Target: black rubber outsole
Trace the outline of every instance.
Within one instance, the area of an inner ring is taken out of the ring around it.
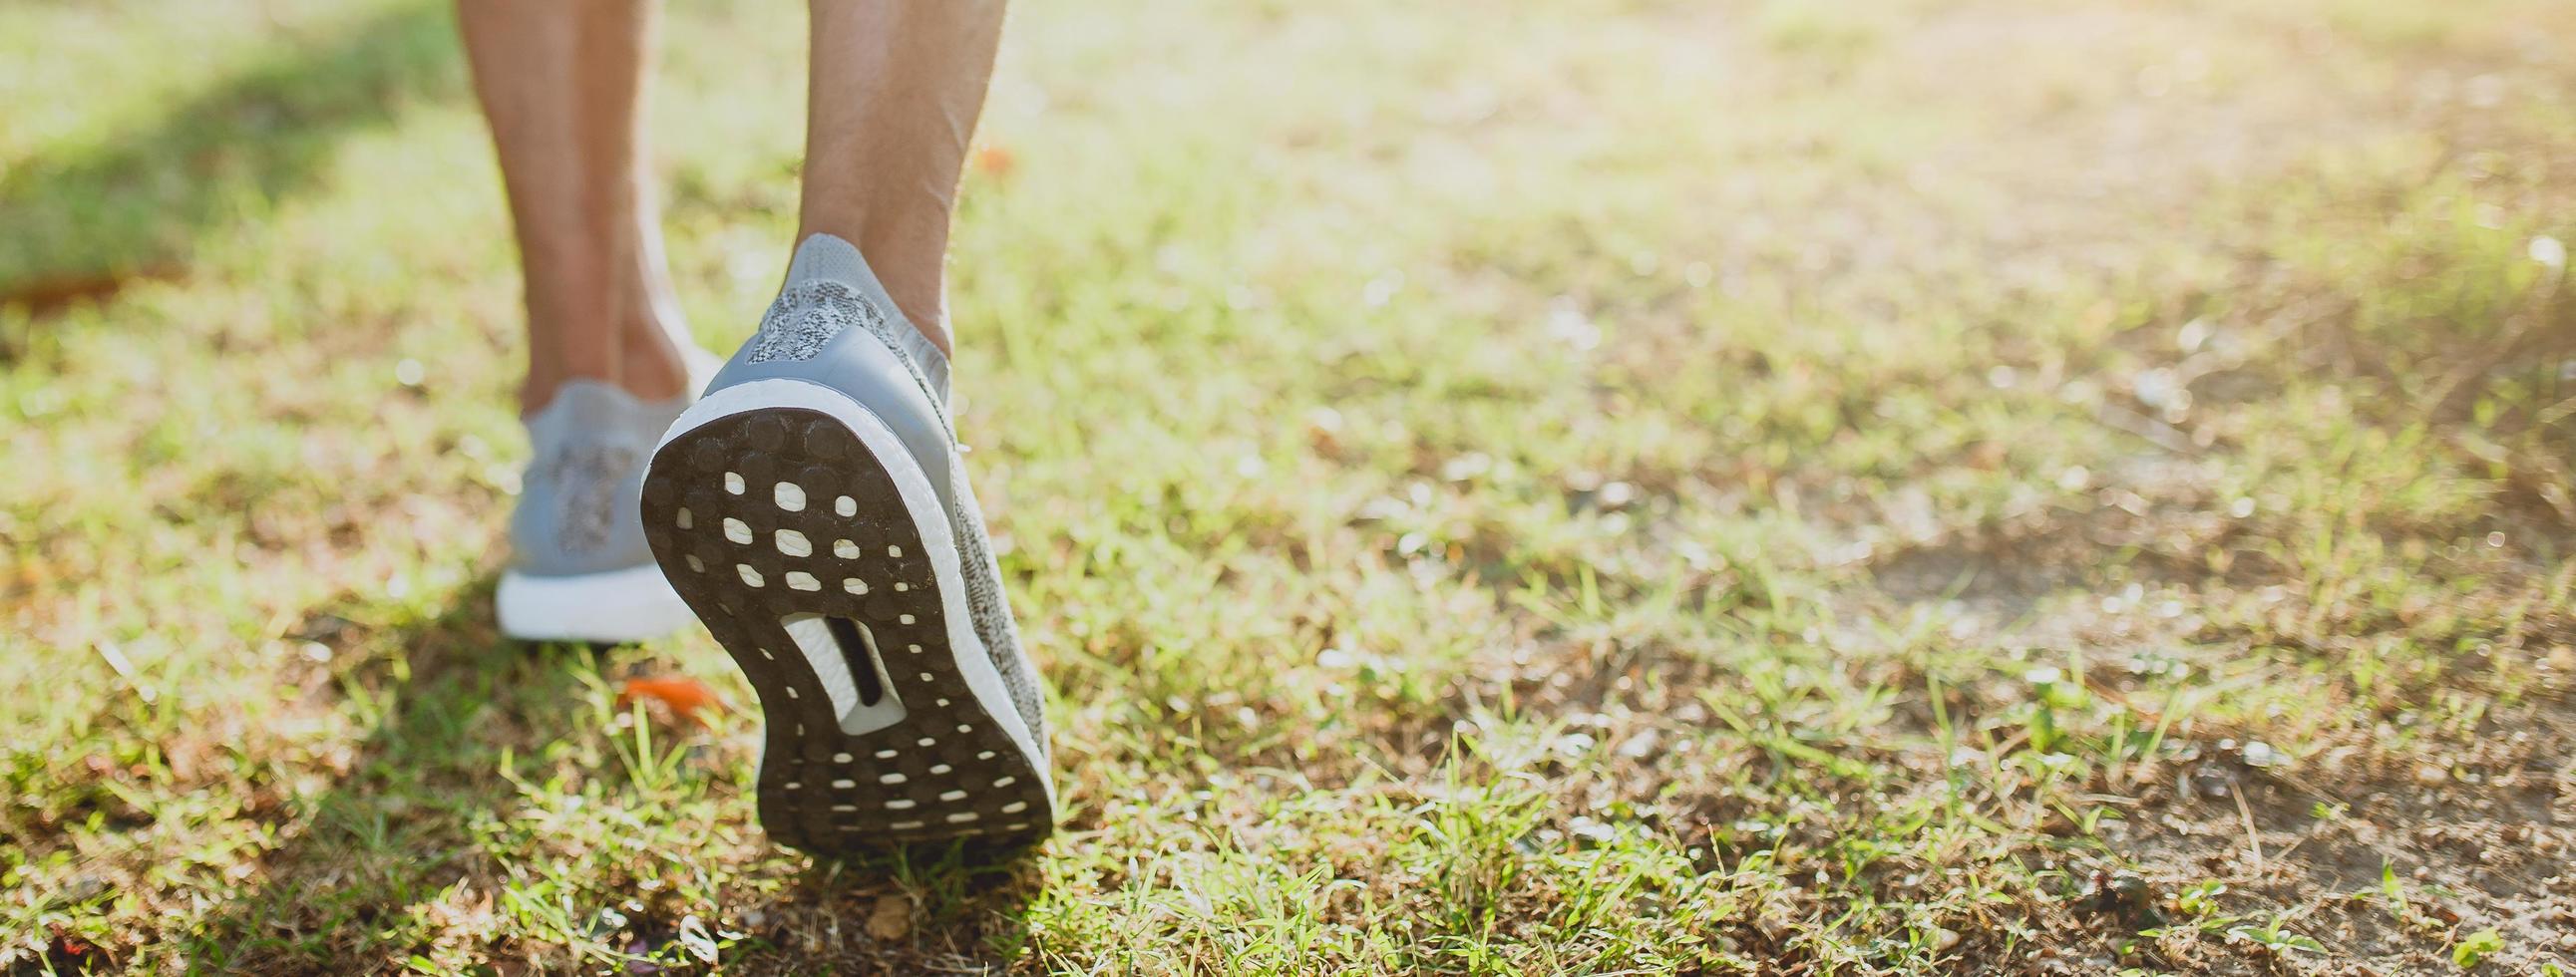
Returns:
[[[1040,772],[968,687],[949,648],[945,615],[969,611],[945,606],[921,539],[889,474],[856,435],[826,413],[778,407],[729,415],[683,433],[656,452],[644,483],[642,514],[652,552],[675,588],[748,676],[764,713],[765,745],[758,788],[759,819],[774,841],[817,855],[849,855],[962,838],[1001,848],[1032,844],[1051,831],[1052,812]],[[896,695],[906,714],[889,728],[845,735],[829,694],[782,621],[805,613],[826,618],[864,703]],[[860,634],[863,628],[883,665],[883,685]]]

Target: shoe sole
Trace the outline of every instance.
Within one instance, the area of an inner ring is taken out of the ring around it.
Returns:
[[[1033,843],[1053,828],[1053,792],[1028,733],[971,623],[950,525],[929,481],[888,428],[852,400],[814,384],[773,379],[720,390],[681,416],[652,458],[644,484],[642,512],[652,553],[680,596],[744,670],[758,696],[766,729],[758,783],[759,820],[775,841],[813,854],[837,856],[965,837],[1007,847]]]
[[[694,620],[690,610],[657,567],[648,564],[611,571],[573,575],[535,575],[506,571],[494,595],[498,624],[506,637],[522,641],[621,644],[642,641],[679,631]]]

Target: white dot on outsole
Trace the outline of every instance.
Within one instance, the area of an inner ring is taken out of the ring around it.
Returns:
[[[833,552],[836,557],[846,560],[854,560],[860,558],[861,552],[856,543],[846,539],[836,539],[833,544]]]
[[[849,763],[854,759],[851,753],[839,752],[833,755],[832,760],[836,763]]]
[[[889,785],[900,784],[906,782],[908,778],[903,773],[890,773],[882,775],[878,778],[880,783]]]
[[[950,823],[965,823],[974,821],[979,818],[979,813],[969,811],[950,814],[945,819]]]
[[[830,782],[831,786],[837,789],[848,789],[856,786],[855,781],[848,779],[837,779]]]
[[[803,785],[799,782],[787,782],[782,785],[784,789],[791,790],[796,790],[801,789]]]
[[[811,592],[821,590],[821,583],[810,574],[802,571],[790,571],[783,577],[788,587],[795,590]]]
[[[783,555],[794,557],[806,557],[812,555],[813,549],[809,539],[799,531],[792,529],[779,529],[774,532],[773,537],[774,547]]]
[[[856,805],[842,804],[831,805],[831,811],[838,813],[855,813],[857,809]]]
[[[911,830],[923,827],[925,823],[918,821],[891,822],[888,827],[893,830]]]
[[[755,570],[746,564],[735,564],[738,574],[745,585],[755,588],[761,588],[764,582],[762,576]]]
[[[737,472],[727,471],[724,478],[725,489],[729,494],[740,495],[745,491],[745,484],[741,475]]]
[[[1018,822],[1005,825],[1003,830],[1014,831],[1026,830],[1030,826],[1024,822]]]
[[[994,781],[992,786],[996,788],[1002,788],[1007,787],[1016,782],[1016,778],[1012,776],[1004,776]]]
[[[915,619],[913,615],[909,614],[899,614],[899,623],[903,625],[911,625],[915,623]]]
[[[693,528],[694,524],[692,511],[685,507],[679,507],[676,512],[674,523],[677,528],[685,530]]]
[[[835,502],[835,511],[837,515],[847,518],[855,515],[856,507],[855,501],[852,497],[844,495],[838,497]]]
[[[884,802],[884,808],[891,810],[902,810],[909,809],[915,806],[915,802],[908,799],[897,799]]]
[[[897,582],[893,585],[896,592],[907,592],[909,589],[908,583],[902,582]]]
[[[908,652],[914,654],[920,654],[923,650],[921,645],[917,644],[909,644],[907,647]]]
[[[1027,808],[1027,802],[1014,802],[1001,808],[1002,813],[1019,813]]]
[[[789,698],[794,699],[800,699],[801,697],[798,691],[793,685],[783,687]]]
[[[966,795],[966,792],[962,790],[950,790],[939,795],[939,800],[952,802],[963,799]]]
[[[842,583],[843,589],[848,593],[855,595],[865,595],[869,590],[864,582],[856,578],[843,578]]]
[[[924,737],[917,740],[917,745],[921,747],[929,747],[934,746],[936,742],[935,738]]]
[[[691,554],[684,557],[686,563],[693,572],[704,572],[705,567],[703,562],[697,555]]]
[[[953,768],[947,764],[938,764],[930,768],[929,772],[935,775],[949,773]]]
[[[773,488],[773,501],[780,510],[792,512],[802,511],[805,507],[806,497],[803,488],[795,483],[782,481],[775,484]]]
[[[901,558],[903,554],[902,548],[898,545],[889,545],[887,549],[887,555],[891,558]]]
[[[996,752],[987,750],[977,754],[977,759],[982,760],[988,760],[996,756]]]
[[[895,757],[899,754],[894,750],[888,749],[877,751],[874,756],[880,759],[890,759]]]
[[[724,536],[730,541],[740,545],[747,545],[751,543],[753,538],[752,532],[747,524],[736,518],[727,517],[723,521]]]

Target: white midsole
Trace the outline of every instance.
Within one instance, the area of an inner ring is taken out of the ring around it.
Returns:
[[[682,434],[727,417],[758,410],[807,409],[827,414],[857,436],[890,476],[929,557],[940,594],[950,650],[958,670],[982,706],[1038,769],[1052,808],[1056,798],[1051,774],[1038,761],[1043,757],[971,621],[956,542],[944,508],[928,478],[895,433],[869,409],[833,389],[804,380],[782,378],[750,381],[718,390],[698,401],[678,418],[656,446],[656,452]],[[818,677],[830,669],[847,669],[840,661],[824,662],[811,651],[806,654]]]
[[[499,583],[495,598],[498,622],[504,634],[518,640],[623,643],[645,640],[678,631],[696,621],[693,614],[654,563],[627,568],[579,575],[535,575],[506,570]]]

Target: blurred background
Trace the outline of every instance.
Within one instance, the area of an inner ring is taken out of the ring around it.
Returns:
[[[2568,8],[2552,2],[1986,0],[1019,4],[966,180],[951,282],[968,441],[1029,643],[1050,674],[1071,821],[1040,858],[997,869],[907,862],[822,871],[765,844],[749,821],[758,725],[746,687],[703,633],[614,650],[512,648],[494,635],[488,603],[525,444],[514,416],[523,327],[506,212],[447,6],[410,0],[23,1],[0,7],[0,680],[0,927],[0,966],[300,973],[835,968],[1306,972],[2542,972],[2576,958],[2576,706],[2570,706],[2576,318],[2564,293],[2576,177]],[[700,341],[730,351],[775,290],[793,231],[804,94],[801,6],[673,0],[652,107],[673,269]],[[711,690],[703,710],[620,694],[674,676]]]

